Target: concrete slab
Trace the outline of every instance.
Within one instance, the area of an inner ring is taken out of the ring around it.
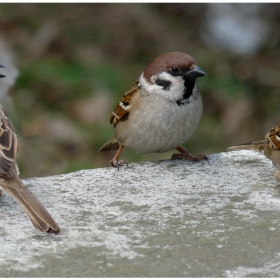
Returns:
[[[60,236],[41,233],[35,229],[28,218],[18,205],[5,193],[0,199],[0,277],[276,277],[280,276],[280,182],[275,181],[271,162],[262,155],[252,151],[238,151],[211,155],[209,161],[193,163],[179,160],[154,162],[130,163],[129,168],[123,167],[118,171],[112,168],[102,168],[43,178],[30,178],[23,181],[47,208],[60,225],[62,232]]]

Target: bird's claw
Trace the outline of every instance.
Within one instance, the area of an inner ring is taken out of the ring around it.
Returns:
[[[124,165],[126,165],[128,168],[128,163],[123,160],[117,161],[119,160],[113,159],[109,162],[108,167],[112,166],[113,167],[117,167],[118,171],[119,170],[119,166]]]
[[[209,160],[207,156],[203,155],[200,155],[194,156],[187,152],[188,153],[174,154],[172,155],[171,159],[187,159],[185,160],[196,162],[196,161]]]

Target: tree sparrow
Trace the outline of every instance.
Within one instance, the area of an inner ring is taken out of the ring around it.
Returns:
[[[230,147],[226,149],[229,151],[246,149],[250,149],[255,150],[262,153],[268,158],[272,161],[274,167],[277,169],[274,174],[276,180],[280,180],[280,124],[278,124],[272,128],[265,136],[265,140],[261,141],[257,141],[250,144],[246,144]]]
[[[14,200],[18,202],[20,206],[24,209],[34,226],[39,230],[50,233],[59,234],[60,232],[60,228],[45,208],[27,188],[23,184],[18,175],[18,168],[16,162],[18,152],[17,137],[13,126],[7,114],[0,104],[0,187],[9,194],[11,195]],[[6,77],[4,75],[0,74],[0,78]],[[0,69],[5,67],[0,64]],[[1,189],[0,191],[0,197],[2,194]]]
[[[139,153],[159,153],[169,151],[173,149],[179,150],[180,154],[173,154],[171,158],[182,158],[193,161],[198,161],[208,158],[203,155],[193,156],[180,145],[190,138],[198,126],[202,113],[203,104],[201,96],[196,84],[196,78],[207,75],[202,69],[198,67],[196,62],[192,57],[187,54],[179,52],[171,52],[160,56],[151,62],[145,69],[140,77],[128,92],[126,92],[112,113],[110,119],[110,123],[115,127],[115,136],[100,148],[100,152],[111,150],[118,150],[113,159],[109,162],[109,166],[119,167],[127,162],[117,160],[124,147]]]

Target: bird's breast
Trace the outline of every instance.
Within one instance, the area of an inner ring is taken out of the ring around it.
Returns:
[[[202,114],[202,99],[198,90],[196,89],[193,95],[192,94],[184,104],[179,104],[166,99],[161,96],[149,95],[145,95],[141,97],[141,102],[137,102],[137,107],[132,108],[127,120],[118,123],[115,135],[122,145],[136,152],[143,153],[156,153],[169,151],[182,144],[191,137],[198,125]]]

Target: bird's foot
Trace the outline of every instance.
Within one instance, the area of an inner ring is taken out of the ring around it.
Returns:
[[[113,167],[117,167],[119,171],[119,166],[124,165],[126,165],[128,167],[127,161],[126,163],[124,160],[122,160],[118,161],[118,160],[114,158],[109,162],[108,167],[112,166]]]
[[[172,159],[185,159],[189,161],[195,161],[208,160],[208,157],[204,155],[199,155],[195,156],[191,155],[188,151],[181,147],[177,147],[176,149],[181,153],[179,154],[173,154],[171,158]]]

